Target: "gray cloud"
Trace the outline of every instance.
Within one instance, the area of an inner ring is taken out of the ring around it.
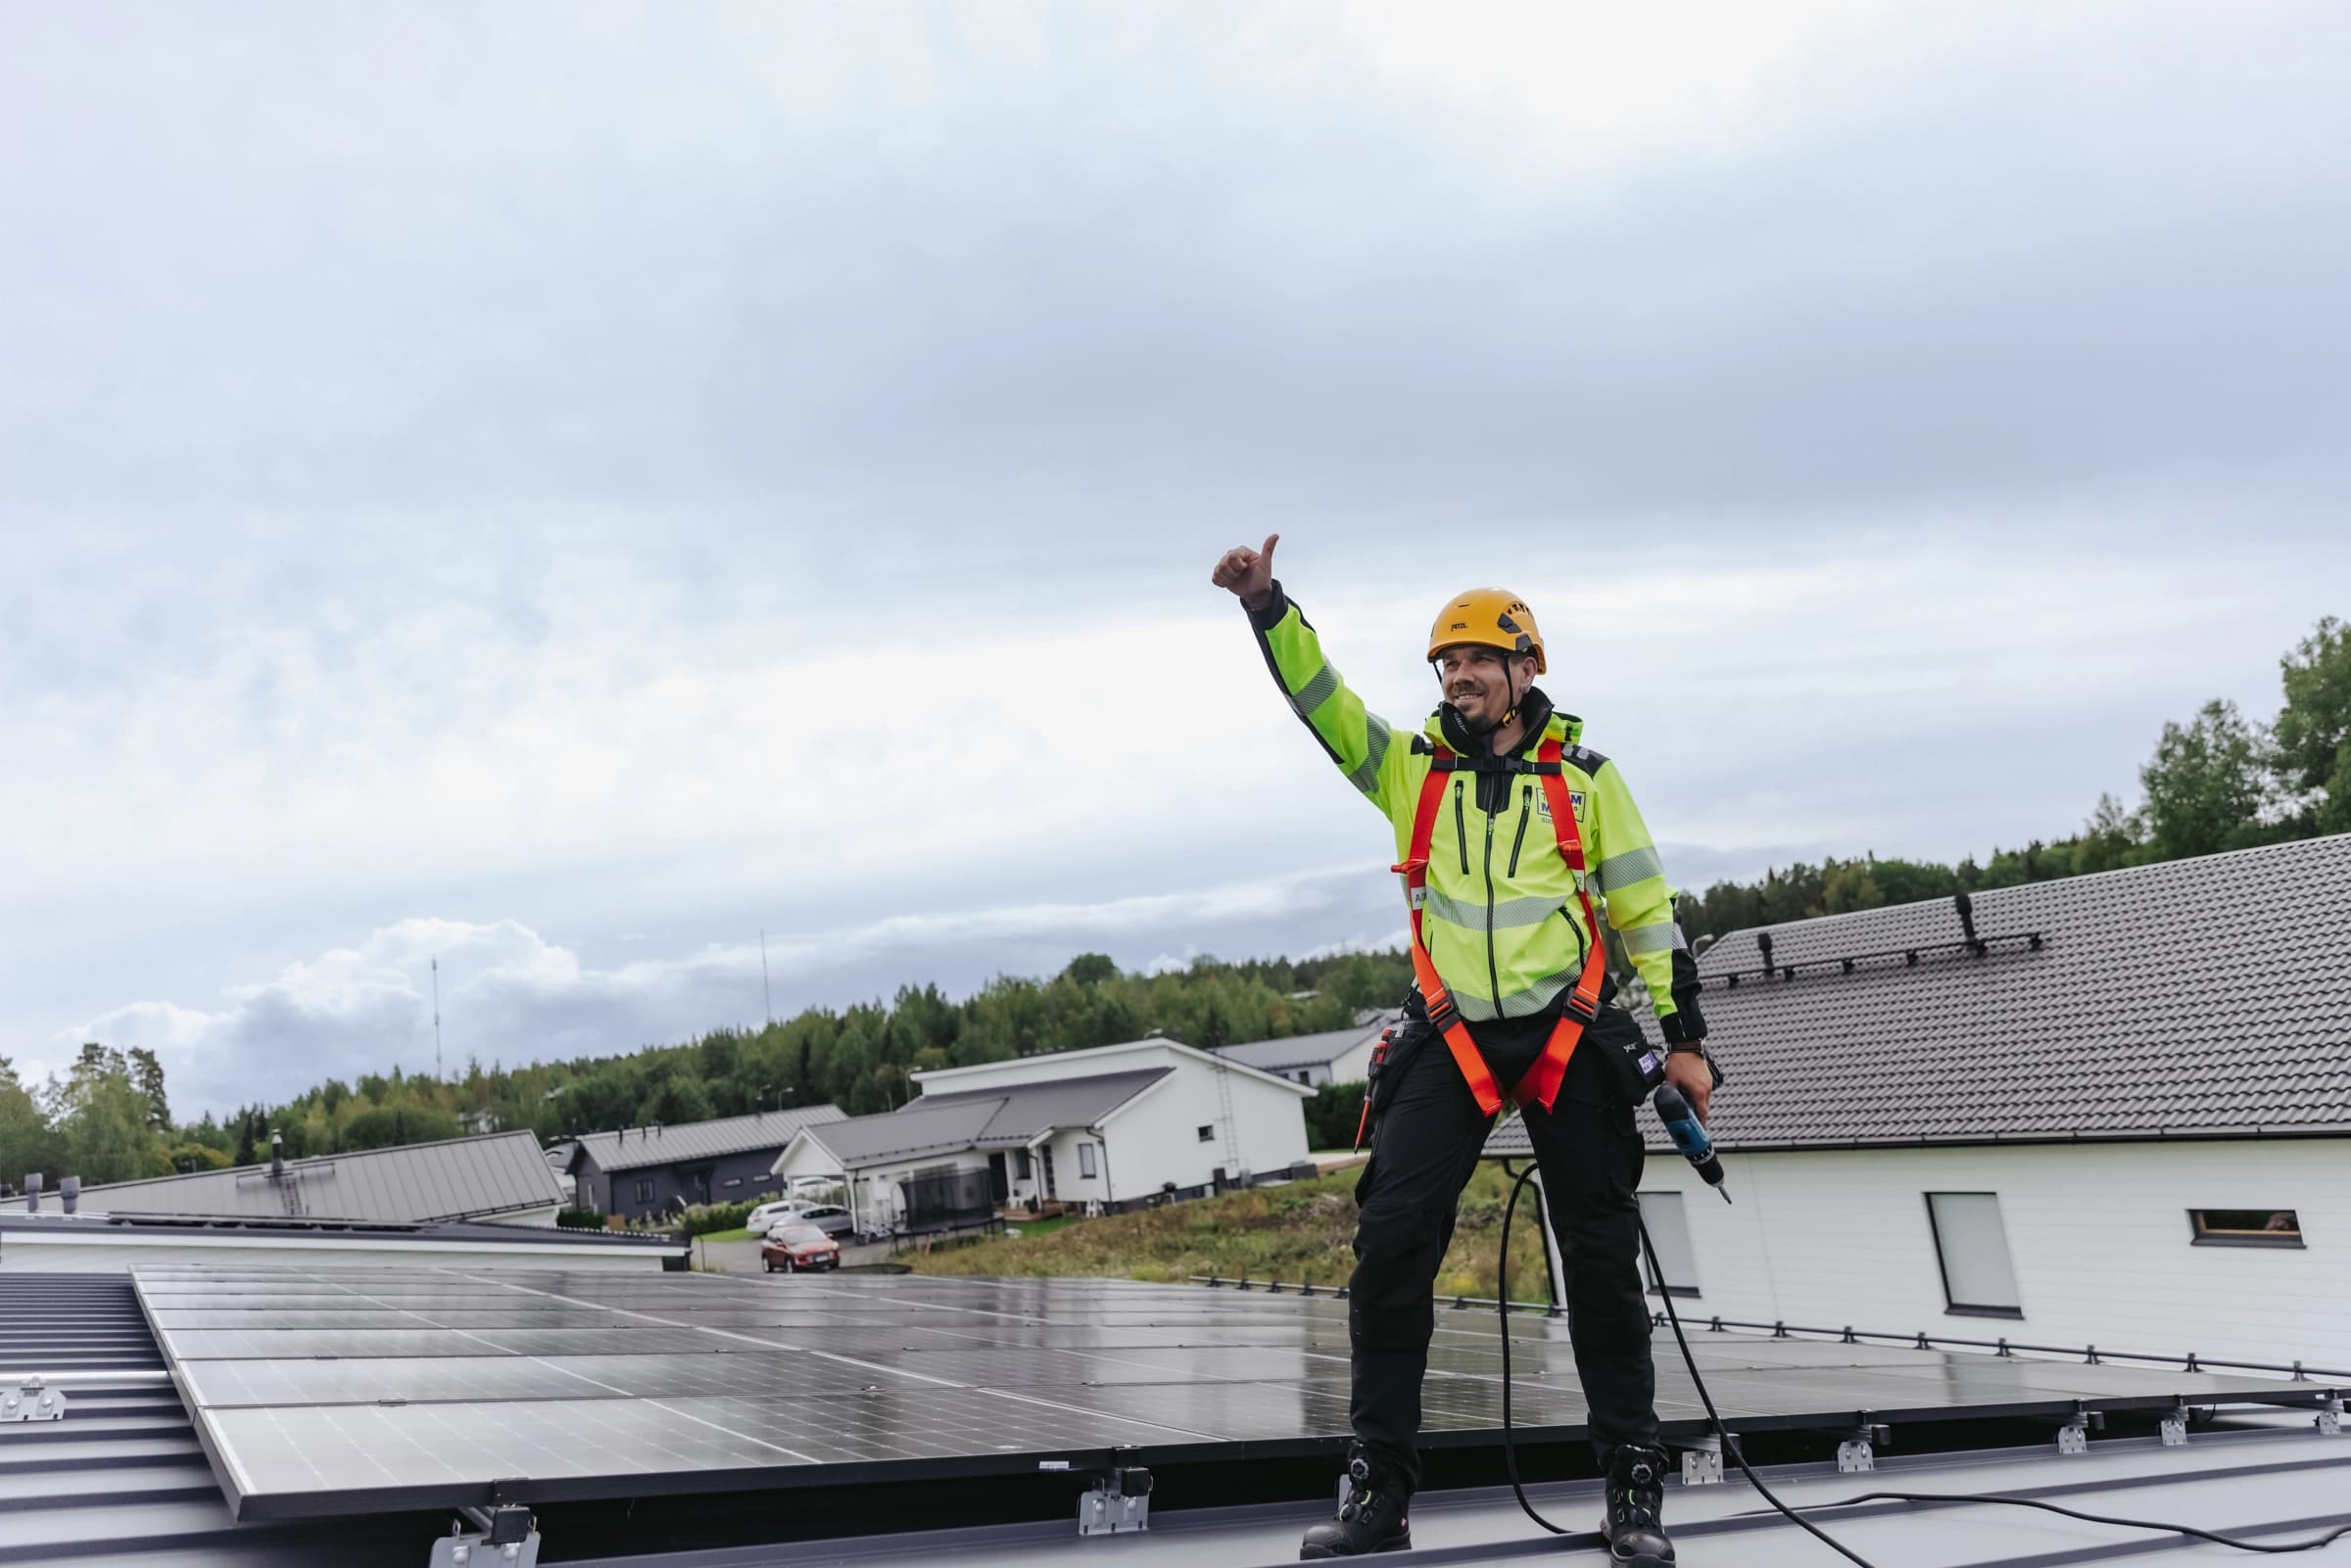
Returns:
[[[1411,653],[1429,596],[1476,577],[1519,584],[1570,656],[1555,684],[1625,762],[1684,882],[1825,848],[1948,854],[2064,830],[2130,774],[2160,722],[2216,693],[2274,702],[2276,656],[2351,574],[2341,528],[2351,215],[2334,162],[2351,120],[2334,77],[2351,18],[2330,4],[1991,6],[1955,20],[1867,7],[1724,8],[1703,60],[1623,7],[1423,25],[1410,8],[1190,7],[1159,12],[514,6],[466,17],[312,3],[251,7],[234,31],[168,4],[23,9],[0,64],[0,643],[1,783],[5,1031],[22,1046],[90,1019],[197,1030],[185,1069],[228,1098],[293,1070],[308,1039],[347,1068],[415,1049],[412,965],[373,958],[315,997],[267,982],[416,912],[584,958],[570,976],[502,957],[468,996],[517,1053],[667,1036],[739,1017],[744,931],[899,933],[804,980],[803,1000],[1060,966],[1096,918],[1026,927],[1001,912],[1189,898],[1118,937],[1120,959],[1310,947],[1388,928],[1387,887],[1243,917],[1214,892],[1378,859],[1377,826],[1344,806],[1202,580],[1210,550],[1280,527],[1293,581],[1367,696],[1400,719],[1426,705]],[[969,925],[890,926],[911,909]]]

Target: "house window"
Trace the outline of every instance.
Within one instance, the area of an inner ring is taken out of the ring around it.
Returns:
[[[2297,1212],[2290,1210],[2189,1210],[2193,1246],[2274,1247],[2300,1248],[2305,1246]]]
[[[653,1183],[651,1178],[641,1177],[635,1179],[633,1185],[633,1201],[640,1204],[648,1204],[653,1200]]]
[[[2022,1318],[2021,1302],[2002,1223],[1997,1196],[1991,1193],[1933,1193],[1927,1195],[1932,1229],[1941,1261],[1948,1313]]]
[[[1693,1298],[1699,1296],[1694,1250],[1689,1232],[1683,1195],[1677,1192],[1644,1192],[1637,1195],[1641,1215],[1651,1243],[1647,1258],[1651,1293]]]
[[[1031,1153],[1026,1148],[1016,1151],[1017,1177],[1024,1182],[1032,1179],[1032,1164]]]
[[[723,1186],[730,1188],[739,1188],[743,1183],[743,1178],[739,1177],[734,1177],[725,1179]]]
[[[1098,1174],[1096,1146],[1090,1143],[1081,1143],[1079,1147],[1080,1159],[1080,1175],[1085,1178],[1095,1178]]]
[[[1214,1141],[1214,1123],[1200,1125],[1197,1129],[1197,1141],[1201,1143],[1210,1143]]]

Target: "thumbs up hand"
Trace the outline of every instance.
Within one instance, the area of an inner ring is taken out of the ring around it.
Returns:
[[[1279,535],[1269,535],[1259,549],[1237,546],[1225,552],[1219,560],[1212,573],[1212,583],[1237,595],[1246,607],[1255,610],[1264,608],[1271,598],[1273,585],[1272,558]]]

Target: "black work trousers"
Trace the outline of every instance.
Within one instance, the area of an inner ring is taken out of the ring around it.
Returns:
[[[1459,1197],[1473,1172],[1490,1126],[1441,1036],[1428,1038],[1408,1063],[1377,1132],[1370,1161],[1356,1190],[1360,1211],[1350,1294],[1352,1426],[1357,1439],[1417,1487],[1421,1389],[1434,1328],[1433,1283],[1454,1232]],[[1570,1334],[1595,1449],[1603,1460],[1619,1444],[1654,1444],[1657,1434],[1650,1312],[1639,1271],[1636,1192],[1645,1160],[1632,1106],[1624,1103],[1601,1055],[1639,1033],[1628,1014],[1611,1005],[1580,1040],[1551,1113],[1532,1105],[1523,1114],[1544,1183],[1549,1218],[1563,1257]],[[1504,1047],[1485,1053],[1497,1082],[1508,1087],[1532,1061],[1530,1051]]]

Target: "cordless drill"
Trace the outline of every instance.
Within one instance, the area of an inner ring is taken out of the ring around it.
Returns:
[[[1684,1096],[1670,1082],[1657,1086],[1653,1103],[1674,1144],[1706,1183],[1717,1191],[1727,1204],[1733,1201],[1724,1183],[1724,1172],[1708,1134]]]

